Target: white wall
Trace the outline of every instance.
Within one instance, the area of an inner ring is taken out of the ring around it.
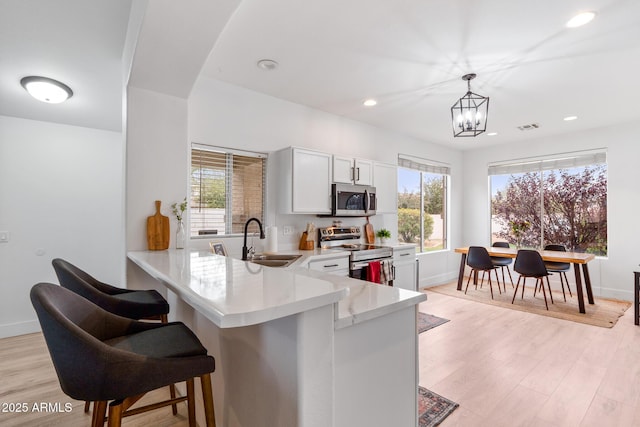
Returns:
[[[265,152],[269,152],[292,146],[303,147],[329,153],[345,155],[395,164],[399,152],[451,164],[452,170],[451,208],[450,235],[452,248],[460,244],[462,183],[459,177],[462,172],[460,152],[440,145],[432,144],[341,117],[201,76],[196,83],[189,99],[189,140],[193,142]],[[277,225],[279,232],[278,243],[281,248],[288,249],[295,246],[307,222],[313,222],[319,226],[331,224],[331,219],[302,215],[276,215],[272,196],[279,190],[269,183],[268,190],[270,194],[266,221],[268,225]],[[449,252],[420,255],[421,286],[433,283],[441,283],[456,277],[459,257]],[[375,228],[386,227],[396,236],[397,215],[377,215],[371,218]],[[342,219],[345,225],[364,225],[364,218]],[[283,225],[292,225],[296,229],[293,236],[282,236]],[[234,249],[242,246],[234,242],[226,245]]]
[[[604,259],[597,259],[589,264],[590,274],[595,295],[622,299],[633,300],[632,287],[633,271],[637,270],[640,262],[640,252],[637,245],[640,240],[640,229],[637,218],[640,207],[639,189],[640,171],[637,160],[640,155],[637,133],[638,123],[626,124],[556,137],[528,141],[524,143],[505,144],[497,146],[464,152],[464,216],[462,245],[490,245],[489,193],[487,169],[489,163],[514,159],[556,154],[590,149],[607,148],[608,178],[608,257]]]
[[[36,283],[43,281],[58,283],[51,264],[52,258],[61,257],[87,270],[100,279],[117,285],[123,282],[124,274],[124,228],[122,198],[123,178],[123,139],[121,133],[0,116],[0,231],[10,231],[10,242],[0,244],[0,337],[12,336],[40,330],[29,297],[30,288]]]

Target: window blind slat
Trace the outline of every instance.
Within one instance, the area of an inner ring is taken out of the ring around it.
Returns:
[[[542,171],[546,170],[565,169],[601,164],[606,164],[606,151],[598,151],[596,152],[570,153],[560,155],[555,158],[529,159],[505,163],[489,165],[488,169],[489,175],[498,175],[522,173]]]
[[[398,166],[404,167],[404,168],[416,170],[424,172],[431,173],[446,175],[450,175],[450,167],[447,165],[425,159],[414,158],[409,156],[403,155],[398,155]]]
[[[266,185],[266,154],[211,147],[193,144],[191,155],[191,212],[190,217],[191,235],[212,234],[214,229],[220,235],[243,233],[244,224],[248,218],[256,217],[263,221],[264,213],[264,197]]]

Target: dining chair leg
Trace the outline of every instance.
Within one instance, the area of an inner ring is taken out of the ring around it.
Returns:
[[[466,284],[465,291],[465,295],[466,295],[471,278],[474,274],[474,270],[473,269],[469,276]]]
[[[498,271],[497,269],[493,269],[494,273],[495,271],[496,280],[498,287],[499,292],[501,295],[502,291],[500,287],[500,283],[499,280]],[[489,278],[491,274],[491,271],[489,271]]]
[[[566,302],[566,297],[564,285],[564,281],[562,272],[559,272],[559,276],[561,283],[561,287],[562,289],[564,302]]]
[[[524,295],[525,286],[526,282],[526,277],[523,277],[523,282],[521,294],[521,299],[523,299]]]
[[[520,279],[523,277],[521,275],[518,279],[515,289],[514,294],[512,300],[512,305],[514,302],[515,298],[517,294],[518,288],[520,283]],[[524,289],[524,284],[523,287]]]
[[[551,303],[554,304],[553,297],[550,286],[549,278],[548,277],[550,276],[546,276],[547,284],[549,290]],[[541,287],[545,288],[544,287],[544,284],[541,277]]]
[[[107,424],[108,427],[120,427],[122,422],[123,402],[122,400],[118,400],[110,403],[109,408]]]
[[[566,284],[568,290],[570,294],[570,297],[572,297],[572,293],[570,287],[566,274],[567,273],[563,271],[562,273],[561,271],[561,276],[564,276],[564,280]]]
[[[489,270],[489,282],[491,297],[493,300],[493,291],[492,287],[491,274]],[[484,277],[485,271],[483,271],[483,279]]]
[[[509,267],[507,266],[505,266],[506,269],[510,278],[510,281],[512,285],[512,289],[514,286],[513,280],[512,278]]]
[[[546,292],[543,283],[541,283],[541,286],[545,303],[546,308],[548,311],[548,306],[546,296]],[[536,280],[541,282],[544,280],[541,278],[539,278]],[[537,282],[536,285],[537,287]]]
[[[210,374],[206,373],[200,377],[203,400],[205,412],[205,419],[207,427],[216,427],[214,406],[212,389],[211,380]]]
[[[90,406],[91,402],[89,401],[85,401],[84,408],[84,412],[87,413],[88,413],[90,409]]]
[[[194,378],[189,378],[191,379],[186,380],[187,396],[188,418],[189,423],[189,427],[196,427],[195,410],[194,382]]]
[[[105,420],[105,415],[107,407],[107,401],[98,401],[94,403],[92,418],[92,427],[103,427]]]

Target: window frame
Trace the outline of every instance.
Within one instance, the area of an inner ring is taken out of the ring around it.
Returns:
[[[403,169],[419,173],[420,187],[420,242],[416,243],[417,254],[425,254],[436,253],[450,250],[449,228],[450,218],[449,212],[450,198],[449,191],[451,187],[451,169],[449,165],[445,163],[402,154],[398,154],[398,171]],[[442,231],[442,248],[431,250],[425,250],[424,241],[425,241],[424,230],[424,213],[425,194],[424,190],[425,178],[425,174],[438,175],[442,177],[442,215],[443,220]],[[398,179],[398,196],[401,194],[400,189],[400,179]]]
[[[492,177],[499,176],[532,173],[538,174],[539,180],[539,193],[536,202],[539,206],[539,212],[541,220],[539,235],[540,248],[547,244],[558,242],[547,241],[543,220],[546,214],[544,201],[545,197],[545,184],[546,174],[550,172],[557,174],[564,170],[593,167],[604,165],[607,178],[607,185],[605,197],[608,199],[609,188],[608,184],[609,166],[607,160],[607,150],[603,148],[550,155],[539,157],[525,158],[488,164],[489,227],[489,241],[493,242],[494,235],[493,222],[493,213],[494,191]],[[607,223],[608,225],[608,203],[605,203]],[[603,258],[607,258],[609,250],[607,249],[606,254],[597,256]],[[607,231],[606,236],[606,244],[608,248],[609,240]]]
[[[265,225],[267,210],[267,183],[268,153],[206,144],[200,143],[192,142],[189,152],[189,167],[188,214],[189,238],[194,240],[205,239],[221,239],[243,237],[243,232],[230,233],[224,234],[193,234],[192,220],[193,210],[192,202],[193,160],[193,156],[194,150],[214,152],[213,153],[225,154],[225,205],[224,209],[225,213],[225,230],[232,224],[233,194],[233,156],[251,157],[263,160],[262,165],[262,192],[261,196],[262,210],[259,220]]]

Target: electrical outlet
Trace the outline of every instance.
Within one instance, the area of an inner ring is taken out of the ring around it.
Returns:
[[[292,235],[294,232],[294,230],[292,226],[284,226],[283,229],[283,235]]]

